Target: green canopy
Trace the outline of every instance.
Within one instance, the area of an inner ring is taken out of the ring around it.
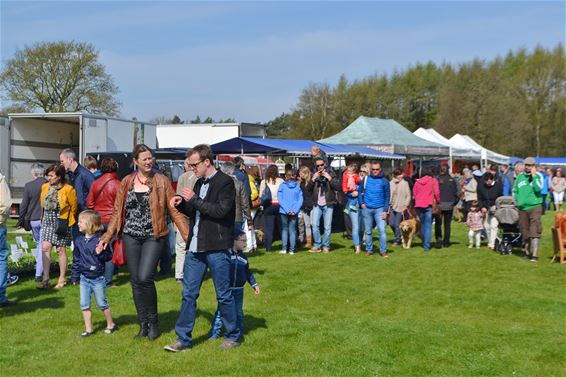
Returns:
[[[384,119],[361,116],[343,130],[337,134],[318,141],[322,143],[333,144],[345,144],[366,146],[375,149],[393,153],[414,156],[449,156],[449,147],[423,139],[415,135],[393,119]]]

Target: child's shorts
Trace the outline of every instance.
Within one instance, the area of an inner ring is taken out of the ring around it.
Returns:
[[[106,310],[109,306],[107,302],[106,293],[106,281],[104,276],[93,278],[88,278],[81,274],[80,279],[80,304],[81,310],[89,310],[90,308],[91,295],[94,294],[95,299],[97,307],[101,310]]]

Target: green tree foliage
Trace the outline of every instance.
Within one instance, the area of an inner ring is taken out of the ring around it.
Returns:
[[[434,128],[446,137],[450,137],[457,133],[469,135],[479,143],[498,152],[513,155],[566,156],[566,58],[563,45],[559,45],[550,50],[537,46],[532,52],[522,49],[488,61],[477,59],[458,65],[428,63],[415,65],[388,75],[374,75],[350,82],[342,75],[334,88],[326,83],[310,83],[302,92],[296,106],[289,114],[285,113],[268,123],[268,136],[284,135],[315,140],[333,135],[346,127],[360,115],[392,119],[396,120],[412,131],[420,127]]]
[[[31,109],[41,109],[46,112],[85,111],[96,114],[119,115],[120,104],[115,97],[118,92],[118,88],[114,83],[112,77],[105,71],[105,67],[98,61],[98,53],[92,45],[87,43],[59,41],[61,42],[41,42],[17,51],[13,58],[7,60],[0,76],[0,86],[3,91],[3,97],[11,101],[13,105]]]

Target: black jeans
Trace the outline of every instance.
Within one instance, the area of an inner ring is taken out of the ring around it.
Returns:
[[[157,311],[157,294],[154,280],[157,266],[160,256],[164,247],[166,247],[167,241],[165,237],[159,239],[151,238],[137,238],[124,234],[123,237],[127,264],[131,277],[132,293],[138,316],[138,320],[141,324],[145,322],[152,323],[156,323],[158,318]]]
[[[279,205],[278,204],[272,205],[264,209],[264,220],[265,224],[264,229],[264,245],[267,251],[271,251],[273,242],[275,237],[275,233],[279,216]]]
[[[437,242],[440,242],[442,240],[443,245],[447,247],[450,243],[451,229],[451,223],[453,215],[453,210],[447,211],[442,211],[442,215],[435,217],[435,237]],[[442,223],[444,223],[444,237],[442,237]]]

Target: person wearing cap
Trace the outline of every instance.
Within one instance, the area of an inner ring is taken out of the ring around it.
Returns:
[[[541,192],[543,188],[543,176],[537,171],[535,158],[529,157],[524,160],[525,171],[517,176],[513,189],[513,195],[517,202],[519,209],[519,224],[525,245],[526,257],[535,263],[538,259],[538,250],[539,242],[542,232],[542,225],[541,221],[542,213],[542,197]]]

